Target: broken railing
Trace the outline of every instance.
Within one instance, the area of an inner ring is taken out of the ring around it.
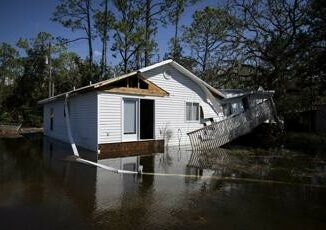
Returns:
[[[256,105],[243,112],[214,123],[197,130],[188,133],[193,150],[202,150],[220,147],[221,146],[239,137],[248,133],[256,127],[264,122],[269,119],[274,118],[274,105],[272,97],[264,100]]]
[[[0,123],[0,131],[3,130],[1,131],[8,132],[18,132],[22,125],[22,123]]]

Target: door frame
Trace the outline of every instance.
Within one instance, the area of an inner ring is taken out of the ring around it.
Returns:
[[[155,118],[156,120],[155,111],[155,100],[150,98],[139,98],[139,140],[155,140]],[[153,134],[153,138],[147,139],[141,139],[140,136],[140,115],[141,117],[140,110],[141,112],[140,107],[141,105],[140,101],[143,100],[149,100],[153,101],[153,131],[152,129]]]
[[[155,123],[156,119],[155,112],[156,105],[155,104],[155,99],[153,98],[143,98],[126,96],[122,96],[121,101],[121,141],[124,142],[132,141],[147,140],[155,140]],[[140,100],[152,100],[153,102],[153,138],[151,139],[140,139]],[[124,102],[125,100],[129,100],[136,101],[136,134],[124,134]]]

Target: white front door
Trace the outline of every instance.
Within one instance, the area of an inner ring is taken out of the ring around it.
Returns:
[[[126,98],[124,98],[123,101],[123,141],[137,141],[138,139],[138,99]]]

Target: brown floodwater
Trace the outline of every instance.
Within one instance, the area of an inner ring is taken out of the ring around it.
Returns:
[[[301,152],[277,148],[264,150],[260,149],[233,147],[229,149],[218,149],[208,152],[191,152],[189,147],[175,148],[167,148],[164,153],[146,156],[125,157],[99,160],[98,163],[125,170],[137,170],[142,164],[144,175],[129,175],[117,174],[89,165],[76,162],[69,156],[72,154],[69,145],[38,135],[30,135],[19,138],[0,139],[0,229],[178,229],[326,229],[326,152]],[[97,162],[96,154],[83,150],[81,154],[83,158]]]

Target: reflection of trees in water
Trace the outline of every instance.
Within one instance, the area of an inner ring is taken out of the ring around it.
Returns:
[[[78,206],[81,213],[87,217],[95,208],[97,172],[97,168],[92,166],[86,165],[79,163],[73,162],[71,146],[69,144],[46,137],[43,137],[43,157],[44,163],[51,173],[51,177],[55,177],[64,184],[64,189],[68,197]],[[82,157],[90,160],[94,160],[96,153],[81,149],[79,149]],[[71,159],[70,161],[67,159]]]
[[[0,140],[0,149],[1,153],[0,166],[0,177],[1,185],[4,185],[6,189],[6,193],[3,193],[5,200],[7,195],[9,197],[19,190],[17,186],[21,189],[23,189],[23,196],[29,199],[37,202],[42,199],[44,191],[42,184],[44,180],[44,166],[42,161],[42,157],[40,153],[42,146],[42,142],[39,140],[31,140],[29,136],[25,136],[27,137]]]
[[[208,151],[196,151],[192,152],[190,159],[187,165],[187,174],[197,175],[199,176],[203,175],[203,171],[208,170],[212,172],[211,176],[232,177],[265,178],[263,179],[286,181],[299,183],[316,184],[326,184],[326,164],[323,160],[306,155],[302,155],[285,150],[284,151],[277,149],[267,151],[257,150],[249,152],[245,150],[231,150],[219,148]]]
[[[213,175],[218,176],[246,176],[244,175],[253,176],[262,176],[267,175],[270,170],[270,166],[269,162],[258,162],[253,160],[253,157],[246,154],[236,154],[229,150],[220,148],[216,148],[205,151],[193,151],[190,157],[190,159],[187,165],[188,168],[193,168],[199,170],[199,176],[200,174],[200,170],[208,169],[214,171]]]

